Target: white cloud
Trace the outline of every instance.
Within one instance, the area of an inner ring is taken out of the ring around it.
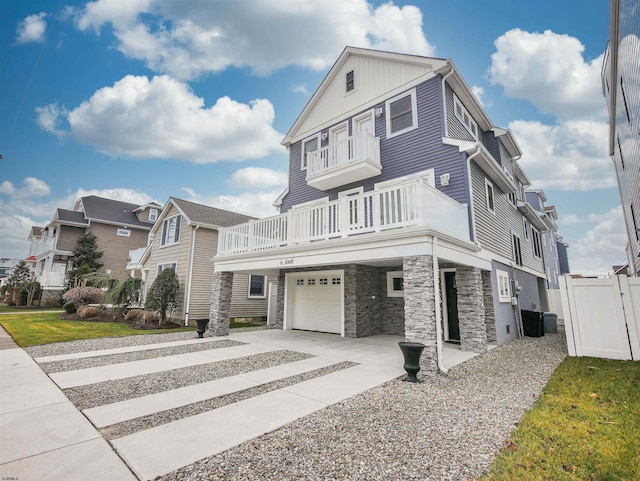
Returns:
[[[604,122],[576,121],[569,121],[556,125],[547,125],[537,121],[516,120],[510,123],[509,127],[517,140],[523,152],[520,163],[536,188],[581,191],[602,188],[616,187],[615,173],[612,163],[608,156],[608,127]]]
[[[291,90],[294,93],[299,93],[304,95],[308,95],[309,93],[305,85],[301,84],[299,85],[292,85]]]
[[[264,191],[256,192],[246,192],[236,195],[226,195],[208,196],[199,194],[189,187],[183,189],[188,195],[187,200],[194,202],[212,206],[223,209],[259,218],[269,217],[278,214],[277,210],[272,205],[281,192],[281,190]]]
[[[555,115],[559,120],[576,119],[605,119],[606,107],[602,96],[600,74],[603,56],[588,60],[584,58],[583,53],[585,48],[579,40],[568,35],[560,35],[548,30],[543,33],[530,33],[516,28],[505,33],[495,41],[496,52],[491,56],[492,63],[489,72],[490,81],[494,84],[502,85],[507,96],[528,100],[543,113]]]
[[[627,239],[621,207],[616,207],[607,212],[599,214],[592,214],[587,217],[596,224],[574,245],[569,250],[571,273],[602,273],[609,272],[612,266],[621,262],[625,262],[625,248]]]
[[[111,155],[142,159],[146,158],[173,159],[198,163],[211,163],[223,160],[237,161],[264,157],[273,152],[285,151],[279,143],[283,135],[272,127],[275,115],[273,106],[267,99],[256,99],[244,105],[227,97],[220,97],[213,106],[206,108],[203,99],[195,95],[188,86],[167,76],[148,77],[128,75],[110,87],[105,87],[95,92],[90,99],[70,111],[53,104],[37,108],[38,122],[41,128],[49,132],[70,137],[74,141],[92,146],[98,151]],[[69,130],[59,130],[58,125],[65,119]]]
[[[9,181],[4,181],[0,186],[0,195],[5,195],[17,199],[26,199],[42,197],[48,195],[50,192],[50,187],[43,181],[33,177],[28,177],[23,180],[23,186],[20,188],[15,187],[13,183]]]
[[[45,18],[48,15],[44,12],[39,12],[41,13],[28,16],[18,23],[16,34],[16,43],[21,44],[32,42],[45,42],[46,23]]]
[[[288,182],[288,174],[282,171],[278,171],[266,168],[252,167],[247,167],[234,172],[226,182],[229,186],[238,188],[247,189],[278,187],[284,189]]]
[[[143,61],[151,70],[171,74],[174,78],[189,79],[211,72],[218,72],[230,67],[248,67],[258,74],[264,75],[290,64],[321,71],[331,65],[341,50],[347,45],[427,55],[433,55],[435,50],[425,37],[422,28],[422,12],[415,6],[399,7],[390,2],[375,8],[365,0],[333,0],[330,5],[326,2],[302,2],[298,0],[245,0],[241,2],[204,2],[197,0],[139,0],[128,2],[117,0],[97,0],[76,11],[76,24],[81,30],[93,29],[98,32],[104,24],[110,23],[117,40],[117,48],[126,56]]]

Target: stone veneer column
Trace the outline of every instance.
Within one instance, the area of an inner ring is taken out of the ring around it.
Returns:
[[[420,361],[421,371],[424,375],[434,375],[438,373],[437,357],[435,309],[433,263],[431,256],[426,255],[422,256],[403,257],[404,294],[405,336],[407,341],[421,342],[425,345]]]
[[[278,280],[277,291],[277,302],[276,317],[275,324],[272,325],[272,328],[283,329],[284,317],[284,313],[285,305],[284,307],[285,291],[285,271],[281,270],[279,274]]]
[[[462,266],[456,268],[456,277],[458,310],[459,326],[462,351],[481,352],[485,352],[487,348],[487,334],[485,322],[485,311],[484,300],[483,281],[481,270],[477,268]]]
[[[484,301],[485,323],[487,338],[488,343],[497,343],[497,334],[495,318],[495,314],[492,285],[491,272],[482,270],[482,275],[483,297]]]
[[[224,336],[229,334],[230,309],[232,296],[233,272],[214,272],[209,321],[209,331],[212,336]]]

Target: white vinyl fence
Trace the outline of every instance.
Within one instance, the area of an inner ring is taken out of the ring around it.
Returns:
[[[625,360],[640,360],[640,278],[629,278],[625,276],[615,276],[611,278],[575,279],[563,275],[560,279],[560,291],[565,323],[568,351],[570,356],[586,356]]]

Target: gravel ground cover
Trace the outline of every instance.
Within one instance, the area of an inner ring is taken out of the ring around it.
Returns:
[[[107,349],[136,346],[175,341],[194,339],[197,335],[194,327],[193,331],[170,332],[159,334],[139,334],[141,335],[91,339],[54,343],[27,347],[23,349],[33,358],[56,355],[85,352]],[[231,330],[232,333],[262,330],[267,328],[264,326],[236,328]],[[211,337],[207,332],[203,337]]]
[[[395,380],[296,421],[280,429],[238,446],[218,455],[207,458],[162,477],[162,481],[229,480],[466,480],[476,479],[486,470],[525,411],[533,405],[549,377],[566,355],[566,343],[562,333],[538,338],[525,338],[510,342],[450,370],[448,375],[428,376],[422,384],[413,384]]]
[[[55,361],[40,363],[39,366],[45,373],[54,373],[123,363],[166,356],[178,355],[188,353],[212,349],[231,347],[247,344],[239,341],[225,339],[223,340],[203,343],[152,349],[141,351],[106,355],[86,358]]]
[[[304,381],[326,375],[330,373],[356,366],[357,363],[346,361],[278,380],[248,389],[175,408],[126,421],[103,428],[99,430],[108,441],[140,431],[199,414],[256,396],[278,389],[284,388]]]
[[[64,392],[68,399],[81,410],[134,398],[235,375],[288,363],[307,359],[315,356],[308,354],[285,350],[278,350],[239,358],[159,372],[65,389]]]

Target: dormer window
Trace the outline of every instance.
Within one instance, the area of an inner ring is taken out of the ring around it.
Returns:
[[[159,210],[151,208],[149,212],[149,221],[154,223],[157,218],[158,214],[158,211]]]
[[[162,246],[177,244],[180,238],[180,233],[181,215],[178,215],[164,220],[161,241]]]
[[[477,123],[473,119],[467,110],[454,93],[454,108],[456,117],[460,121],[475,140],[478,140],[478,130]]]
[[[350,92],[350,91],[354,90],[354,71],[351,71],[346,74],[346,92]]]

